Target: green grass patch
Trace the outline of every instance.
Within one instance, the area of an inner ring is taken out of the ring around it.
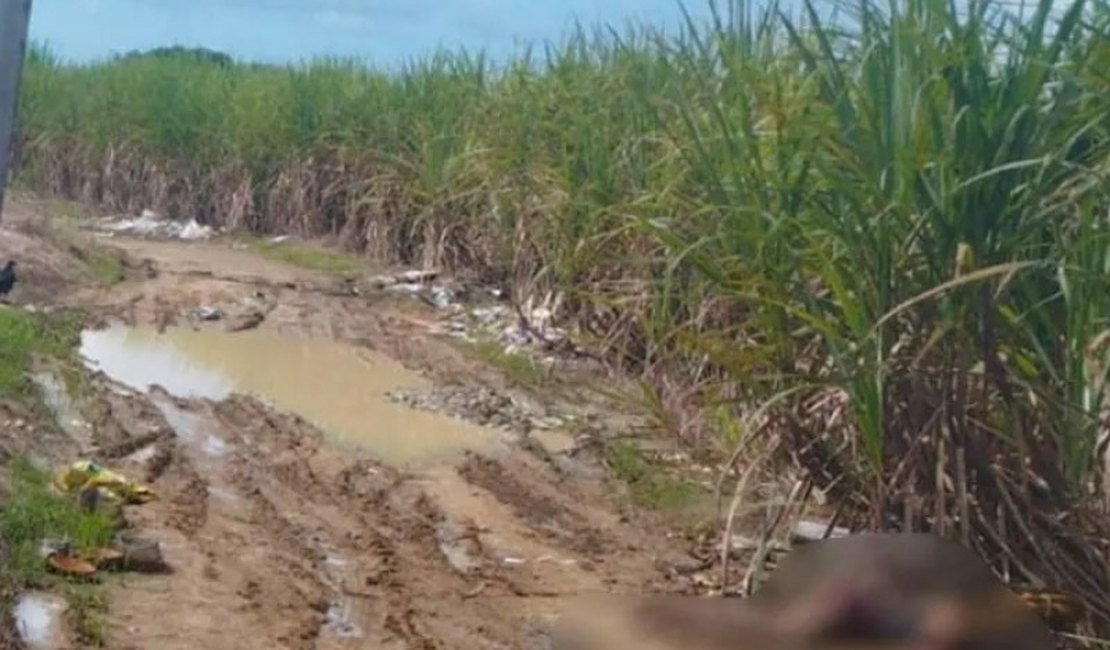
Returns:
[[[45,201],[45,213],[49,216],[72,220],[85,220],[91,217],[92,213],[87,207],[78,202],[74,201],[57,198],[50,198]]]
[[[46,576],[46,568],[39,552],[43,539],[69,539],[80,552],[109,544],[114,532],[112,517],[101,511],[91,513],[81,509],[74,498],[57,492],[52,488],[50,473],[36,467],[27,459],[17,456],[8,463],[9,499],[7,505],[0,513],[0,532],[9,547],[10,557],[4,570],[9,578],[25,583],[43,580]]]
[[[9,307],[0,307],[0,397],[23,399],[32,394],[33,384],[26,375],[36,354],[65,359],[70,357],[79,343],[80,319],[71,313],[36,314]]]
[[[113,285],[123,280],[125,276],[125,270],[123,252],[110,247],[96,245],[90,252],[88,259],[90,269],[92,274],[97,281],[106,285]]]
[[[358,276],[366,267],[365,262],[355,255],[324,249],[316,246],[288,240],[278,243],[269,240],[251,237],[241,239],[250,249],[267,257],[288,263],[299,267],[340,276]]]
[[[476,358],[500,371],[509,381],[524,386],[537,386],[545,382],[547,374],[543,365],[530,355],[522,352],[512,351],[507,351],[500,342],[490,337],[484,337],[463,345]]]
[[[103,590],[99,585],[81,584],[67,584],[63,591],[70,607],[74,629],[80,641],[86,646],[103,647],[106,641],[106,627],[105,616],[108,608],[107,603]]]
[[[81,508],[74,497],[57,492],[53,487],[49,472],[36,467],[24,457],[15,457],[7,464],[8,501],[0,512],[0,532],[10,552],[4,565],[0,565],[0,577],[9,589],[18,589],[30,585],[54,590],[62,594],[69,604],[75,631],[85,646],[104,646],[106,601],[100,585],[68,581],[48,572],[40,551],[43,539],[67,539],[79,553],[108,545],[115,532],[115,523],[107,511],[89,512]]]
[[[679,477],[673,476],[648,461],[636,446],[628,442],[618,441],[608,446],[606,457],[609,465],[618,478],[628,484],[634,500],[641,505],[664,510],[681,510],[693,505],[699,497],[699,490],[697,486]]]

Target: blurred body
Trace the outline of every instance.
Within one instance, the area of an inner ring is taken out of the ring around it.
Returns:
[[[953,542],[929,534],[868,534],[823,541],[807,545],[789,554],[760,591],[749,600],[685,597],[591,599],[560,623],[555,650],[833,650],[837,648],[904,650],[1052,650],[1055,646],[1053,635],[1030,607],[1008,590],[973,552]]]

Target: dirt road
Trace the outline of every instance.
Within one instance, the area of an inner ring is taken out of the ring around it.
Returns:
[[[86,332],[82,351],[97,368],[77,401],[60,395],[52,404],[67,440],[39,451],[54,463],[87,456],[148,482],[160,498],[126,512],[134,529],[159,541],[174,572],[165,576],[129,574],[109,579],[105,646],[120,649],[542,648],[550,620],[573,594],[671,589],[665,568],[690,559],[655,516],[631,508],[597,457],[574,446],[570,421],[587,410],[588,400],[570,390],[516,391],[431,330],[438,316],[416,301],[379,292],[347,292],[335,278],[263,257],[224,240],[202,243],[111,238],[100,241],[126,253],[126,279],[106,287],[84,284],[64,254],[34,241],[36,229],[7,225],[1,241],[18,255],[40,252],[16,301],[62,301],[93,313],[106,329]],[[443,414],[414,410],[384,396],[394,387],[426,391],[446,388],[468,396],[461,401],[480,412],[491,396],[511,395],[539,416],[565,425],[497,430]],[[51,281],[59,286],[35,293]]]

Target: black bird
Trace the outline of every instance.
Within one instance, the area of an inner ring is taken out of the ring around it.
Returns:
[[[8,261],[4,267],[0,271],[0,298],[6,298],[7,294],[12,290],[16,282],[15,265],[17,264],[13,261]]]

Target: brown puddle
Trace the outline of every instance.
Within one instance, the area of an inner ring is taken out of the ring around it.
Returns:
[[[101,330],[87,330],[82,333],[81,352],[92,367],[139,391],[155,383],[177,397],[220,400],[234,393],[252,394],[282,409],[297,414],[340,439],[362,445],[387,462],[404,463],[465,450],[485,449],[496,443],[499,434],[458,419],[427,412],[413,410],[389,400],[384,393],[390,389],[426,387],[427,380],[384,355],[330,341],[282,336],[261,330],[234,333],[218,330],[167,329],[162,335],[153,328],[131,328],[116,326]]]

